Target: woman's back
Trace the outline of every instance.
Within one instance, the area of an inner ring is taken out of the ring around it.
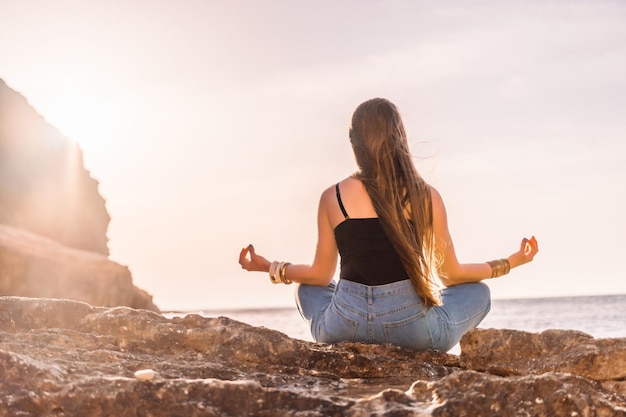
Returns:
[[[343,196],[345,187],[343,183],[336,184],[335,188],[336,200],[334,204],[339,207],[345,219],[334,228],[334,233],[338,250],[341,257],[341,266],[340,279],[371,286],[383,285],[405,280],[409,277],[401,262],[391,241],[387,235],[379,218],[371,216],[373,209],[366,192],[363,196],[364,187],[359,188],[355,183],[360,183],[360,180],[349,179],[345,180],[354,186],[352,198],[349,202],[344,202]],[[354,217],[351,203],[359,204],[361,216]],[[333,204],[331,200],[329,204]]]
[[[377,218],[378,216],[374,208],[371,200],[363,184],[359,179],[353,177],[349,177],[339,183],[340,196],[349,218],[355,219],[360,218]],[[342,212],[335,193],[331,193],[331,197],[325,201],[329,219],[332,227],[334,229],[345,220],[344,214]]]

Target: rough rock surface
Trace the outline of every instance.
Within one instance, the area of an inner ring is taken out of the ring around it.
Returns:
[[[626,416],[626,394],[619,385],[603,385],[623,375],[623,368],[600,374],[583,376],[575,374],[580,368],[571,368],[570,372],[545,370],[501,372],[498,360],[504,362],[507,342],[517,347],[518,338],[529,341],[529,348],[519,345],[530,356],[537,352],[533,347],[545,334],[514,333],[497,346],[493,331],[476,331],[465,337],[462,358],[439,352],[414,352],[393,347],[349,343],[333,345],[324,345],[292,339],[277,331],[250,326],[224,317],[206,318],[196,315],[168,318],[153,312],[122,307],[112,308],[95,307],[76,301],[0,297],[0,416],[379,416]],[[554,347],[534,359],[548,363],[559,362],[553,357],[572,347],[561,343],[557,332],[553,332]],[[486,343],[483,349],[499,349],[497,360],[488,358],[483,362],[465,352],[468,340],[475,352],[480,352],[482,338]],[[153,380],[139,380],[134,373],[143,369],[155,370]],[[586,346],[605,345],[606,341],[586,339]],[[497,366],[498,373],[477,371]],[[520,355],[510,351],[511,362]],[[621,346],[623,339],[615,339],[616,346]],[[569,332],[563,332],[563,340],[568,340]],[[606,351],[608,361],[612,352]]]
[[[518,375],[541,374],[548,372],[570,373],[599,381],[626,381],[626,338],[604,339],[595,339],[588,334],[577,331],[547,330],[538,334],[512,330],[478,329],[464,336],[461,363],[464,367],[499,375]]]
[[[127,306],[158,311],[152,300],[152,296],[133,285],[131,274],[127,267],[111,261],[105,255],[65,247],[49,239],[12,227],[0,225],[0,295],[10,295],[26,297],[60,298],[82,301],[98,306]]]
[[[97,182],[84,167],[82,153],[77,144],[66,137],[50,124],[32,108],[24,97],[10,88],[0,78],[0,224],[6,224],[50,238],[67,246],[108,255],[107,230],[110,219],[105,206],[105,202],[99,191]]]

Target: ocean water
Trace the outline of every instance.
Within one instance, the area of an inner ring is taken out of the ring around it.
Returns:
[[[565,329],[582,331],[596,338],[617,338],[626,337],[626,294],[620,295],[586,296],[545,298],[509,299],[493,300],[491,311],[479,326],[481,328],[502,328],[538,332],[549,329]],[[294,304],[293,308],[234,310],[208,310],[197,313],[207,317],[224,316],[256,326],[262,326],[280,331],[293,338],[312,341],[308,328]],[[459,354],[460,352],[458,345],[449,352]],[[168,316],[185,314],[172,312]]]

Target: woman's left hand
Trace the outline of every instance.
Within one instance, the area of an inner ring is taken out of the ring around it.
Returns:
[[[511,267],[516,267],[527,263],[532,261],[538,252],[538,243],[536,238],[533,235],[530,239],[524,238],[521,243],[520,248],[517,252],[512,255],[508,257]]]
[[[239,258],[239,263],[244,270],[251,271],[269,272],[270,263],[267,259],[262,256],[255,253],[255,250],[252,244],[251,244],[241,250]]]

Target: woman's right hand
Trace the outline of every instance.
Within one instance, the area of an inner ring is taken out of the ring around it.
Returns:
[[[519,251],[508,257],[509,261],[512,268],[531,262],[534,258],[534,257],[538,252],[538,243],[535,237],[533,235],[530,239],[524,238],[521,243]]]
[[[267,259],[262,256],[255,253],[255,250],[252,244],[251,244],[241,250],[239,258],[239,263],[244,270],[251,271],[269,272],[270,263]]]

